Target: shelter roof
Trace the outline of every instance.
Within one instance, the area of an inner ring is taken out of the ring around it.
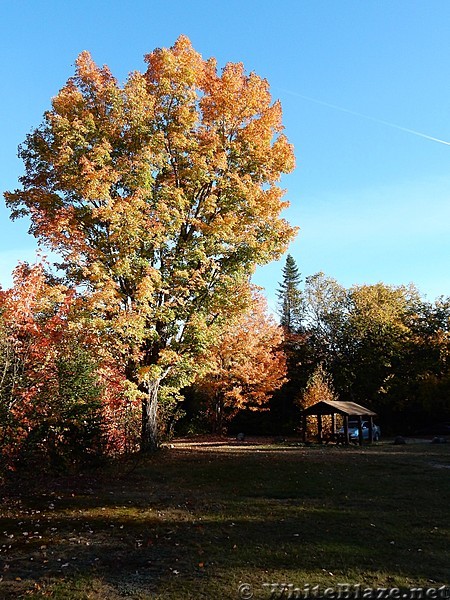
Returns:
[[[356,417],[359,416],[363,417],[376,416],[376,413],[365,407],[354,402],[336,401],[320,401],[302,411],[304,415],[310,415],[338,414]]]

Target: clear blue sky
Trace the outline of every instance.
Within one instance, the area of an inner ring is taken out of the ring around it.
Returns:
[[[15,188],[23,167],[17,157],[17,146],[31,129],[38,125],[52,98],[72,73],[74,60],[81,50],[88,49],[97,63],[107,64],[122,82],[131,70],[144,68],[143,55],[156,47],[169,46],[184,32],[204,57],[215,56],[222,67],[228,61],[239,61],[270,81],[274,97],[282,100],[286,133],[295,146],[298,169],[283,180],[291,206],[285,216],[302,230],[289,249],[304,276],[322,271],[346,286],[383,281],[392,285],[414,282],[428,299],[450,294],[450,146],[386,125],[382,120],[450,143],[450,4],[449,0],[230,0],[221,3],[202,0],[132,0],[128,2],[113,0],[3,0],[1,4],[1,116],[0,173],[1,191]],[[35,245],[24,221],[11,222],[3,202],[0,207],[0,284],[10,286],[10,273],[18,260],[33,260]],[[272,308],[275,304],[275,291],[285,259],[257,271],[255,282],[265,287]]]

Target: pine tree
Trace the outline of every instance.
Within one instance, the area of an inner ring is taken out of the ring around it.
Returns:
[[[301,280],[300,274],[294,258],[289,254],[286,259],[285,265],[283,269],[283,280],[280,284],[278,291],[279,305],[280,322],[288,334],[297,333],[301,331],[303,311],[303,297],[299,287]]]

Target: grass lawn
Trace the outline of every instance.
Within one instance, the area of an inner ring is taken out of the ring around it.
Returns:
[[[361,448],[236,444],[177,444],[155,456],[109,465],[99,470],[74,477],[16,482],[1,490],[0,527],[0,599],[35,598],[115,600],[119,598],[169,600],[251,598],[239,584],[250,583],[254,599],[271,597],[267,584],[274,582],[292,584],[290,597],[305,597],[307,586],[336,586],[341,583],[371,587],[437,587],[450,584],[450,444],[411,443],[400,447],[385,442]],[[271,598],[289,598],[279,590]]]

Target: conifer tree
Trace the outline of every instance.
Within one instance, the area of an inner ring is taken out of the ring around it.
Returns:
[[[298,268],[294,259],[289,253],[283,270],[283,280],[280,284],[278,291],[280,322],[287,333],[291,334],[300,332],[302,323],[303,307],[303,297],[299,287],[301,281],[301,277]]]

